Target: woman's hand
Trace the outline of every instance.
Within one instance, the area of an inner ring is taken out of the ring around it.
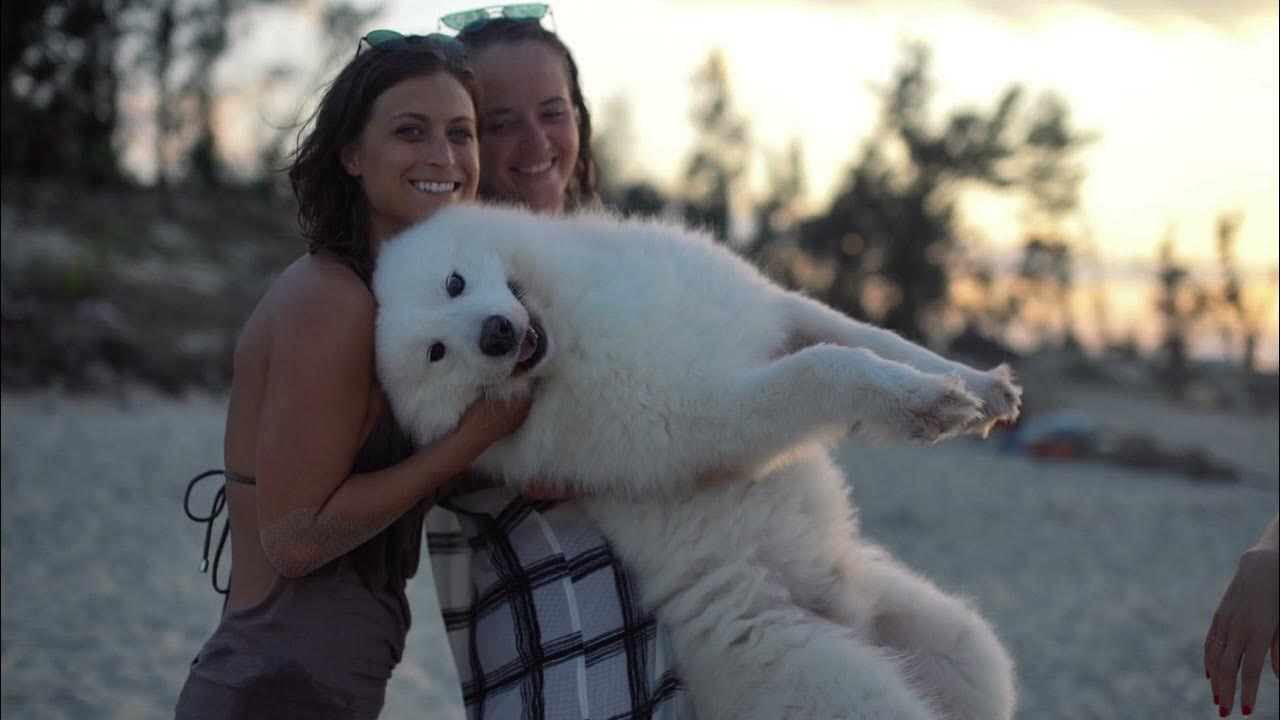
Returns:
[[[453,433],[481,451],[517,430],[527,418],[533,402],[533,394],[507,399],[494,399],[482,398],[473,404],[463,415]]]
[[[1229,715],[1233,705],[1238,675],[1240,679],[1240,698],[1243,714],[1249,715],[1255,706],[1260,676],[1270,650],[1272,671],[1280,678],[1280,669],[1277,665],[1277,631],[1280,621],[1280,561],[1277,548],[1260,545],[1245,552],[1241,557],[1234,577],[1226,590],[1214,615],[1204,642],[1204,667],[1222,717]]]
[[[452,493],[453,482],[460,472],[493,444],[517,430],[527,418],[533,402],[532,394],[506,399],[492,399],[481,397],[466,410],[454,429],[428,446],[460,448],[457,452],[449,451],[454,470],[445,473],[432,495],[433,502]]]

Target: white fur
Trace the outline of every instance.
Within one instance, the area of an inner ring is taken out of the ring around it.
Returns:
[[[373,285],[380,304],[377,338],[380,378],[401,423],[423,444],[447,432],[478,397],[526,392],[536,380],[536,402],[524,427],[480,456],[477,468],[518,489],[535,482],[586,493],[585,506],[639,580],[646,600],[667,628],[700,719],[722,718],[974,718],[1011,718],[1014,702],[1012,663],[987,624],[972,609],[901,566],[884,551],[860,539],[845,482],[825,448],[855,427],[880,439],[931,441],[1017,416],[1020,392],[1006,368],[980,373],[774,285],[734,253],[698,234],[671,226],[592,215],[549,219],[498,207],[449,208],[383,247]],[[493,314],[508,317],[521,335],[535,317],[550,336],[546,357],[528,373],[514,376],[515,356],[489,357],[478,350],[481,324]],[[467,281],[463,294],[450,298],[444,282],[455,271]],[[429,363],[428,347],[444,342],[446,357]],[[512,280],[524,289],[519,299],[507,287]]]

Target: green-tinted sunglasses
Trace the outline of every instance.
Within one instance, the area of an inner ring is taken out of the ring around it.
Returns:
[[[515,21],[540,22],[544,17],[550,17],[554,33],[554,16],[549,5],[542,3],[529,3],[498,6],[490,6],[448,14],[441,17],[439,21],[440,25],[462,33],[474,32],[493,20],[504,19]]]
[[[364,48],[376,48],[380,50],[397,50],[420,43],[428,43],[435,46],[451,57],[457,59],[466,57],[466,48],[460,41],[451,36],[439,33],[433,33],[426,35],[405,35],[397,31],[386,29],[378,29],[369,32],[360,39],[357,47],[356,56],[360,55]]]

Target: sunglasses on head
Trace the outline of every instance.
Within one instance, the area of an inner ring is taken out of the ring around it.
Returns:
[[[439,33],[433,33],[426,35],[406,35],[394,30],[384,29],[377,29],[369,32],[360,39],[357,46],[356,56],[358,57],[365,48],[373,48],[392,51],[406,48],[418,44],[427,43],[439,49],[451,58],[458,59],[466,57],[466,47],[454,37]]]
[[[461,33],[468,33],[477,31],[492,21],[503,19],[512,21],[540,23],[544,17],[550,18],[552,26],[551,31],[555,32],[554,16],[549,5],[542,3],[528,3],[485,7],[443,15],[439,21],[440,25]]]

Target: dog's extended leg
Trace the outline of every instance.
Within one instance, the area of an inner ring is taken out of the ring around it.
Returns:
[[[670,460],[676,467],[734,471],[756,469],[820,437],[835,440],[855,426],[876,439],[932,442],[960,431],[980,416],[979,400],[965,390],[958,379],[923,373],[903,364],[886,360],[867,350],[819,344],[783,357],[733,380],[728,388],[708,388],[712,393],[693,396],[679,426],[679,449]]]
[[[862,641],[847,629],[814,619],[753,628],[741,644],[721,649],[714,653],[696,650],[681,656],[690,659],[684,666],[690,687],[704,691],[694,697],[699,718],[734,720],[940,720],[941,716],[919,690],[909,685],[897,654]],[[748,621],[725,624],[736,629],[753,624]]]
[[[871,552],[859,578],[861,588],[874,587],[880,595],[872,614],[877,644],[902,653],[912,686],[930,698],[949,720],[1006,720],[1012,717],[1016,704],[1013,663],[989,625],[976,611],[959,599],[946,594],[926,579],[911,572],[884,553]]]
[[[866,348],[882,357],[904,363],[925,372],[941,374],[958,374],[968,389],[980,398],[983,405],[983,418],[967,429],[985,432],[997,421],[1012,421],[1018,416],[1022,392],[1008,367],[1003,365],[985,372],[949,360],[888,330],[855,320],[819,302],[798,293],[786,292],[782,297],[794,344],[801,347],[817,343],[833,343],[850,347]]]

